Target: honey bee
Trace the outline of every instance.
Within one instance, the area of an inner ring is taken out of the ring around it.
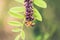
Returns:
[[[27,27],[30,27],[35,25],[36,24],[31,21],[26,21],[25,24]]]

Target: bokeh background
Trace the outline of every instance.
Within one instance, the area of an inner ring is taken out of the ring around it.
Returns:
[[[43,18],[43,21],[42,22],[36,21],[36,25],[34,27],[30,28],[26,28],[24,29],[26,36],[25,35],[26,39],[27,40],[41,40],[39,39],[44,40],[60,40],[60,0],[45,0],[47,4],[48,7],[44,9],[40,8],[36,6],[36,7],[39,11],[39,13],[40,11]],[[23,5],[19,3],[14,1],[15,0],[0,0],[0,40],[14,40],[16,36],[18,33],[13,33],[11,30],[14,28],[12,27],[9,25],[8,26],[8,21],[13,20],[18,20],[14,18],[9,15],[8,12],[11,7],[20,6],[21,6]],[[21,1],[22,0],[20,0],[20,1]]]

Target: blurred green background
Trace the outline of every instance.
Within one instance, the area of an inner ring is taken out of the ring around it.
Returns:
[[[26,39],[27,40],[60,40],[60,0],[45,0],[47,4],[48,7],[44,9],[40,8],[36,6],[36,8],[37,8],[40,13],[41,11],[42,18],[43,16],[43,21],[42,22],[36,21],[36,25],[34,27],[30,28],[24,28],[24,29],[26,36],[25,35]],[[23,5],[19,3],[14,1],[15,0],[0,0],[0,40],[14,40],[14,39],[18,33],[13,33],[11,30],[14,28],[7,24],[9,22],[7,21],[14,20],[18,20],[14,18],[13,18],[10,16],[9,16],[8,12],[10,8],[18,6],[22,6]]]

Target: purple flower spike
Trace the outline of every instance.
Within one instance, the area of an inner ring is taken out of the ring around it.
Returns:
[[[24,3],[26,4],[24,4],[26,11],[25,15],[26,17],[27,24],[29,25],[29,22],[31,22],[35,19],[34,18],[32,15],[33,15],[33,6],[32,8],[33,4],[33,0],[25,0]],[[33,25],[31,23],[30,24]]]

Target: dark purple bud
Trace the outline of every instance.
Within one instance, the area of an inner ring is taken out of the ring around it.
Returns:
[[[31,0],[26,0],[23,2],[29,2]]]

